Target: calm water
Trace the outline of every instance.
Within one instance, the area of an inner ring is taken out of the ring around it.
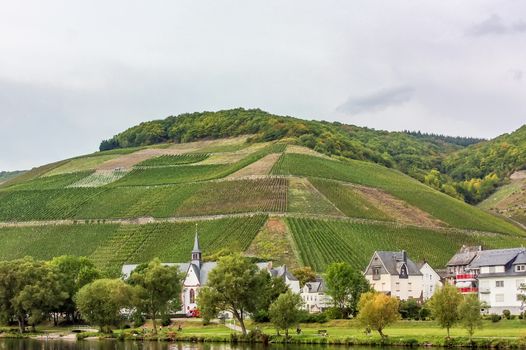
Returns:
[[[241,345],[200,343],[182,343],[123,341],[110,340],[78,341],[80,342],[54,340],[44,341],[28,339],[0,339],[0,350],[340,350],[349,348],[342,346],[304,345],[273,345],[265,346],[261,344],[254,344],[250,345],[246,344]],[[352,347],[353,350],[370,350],[374,348],[362,347]],[[388,348],[382,348],[382,350],[393,350]]]

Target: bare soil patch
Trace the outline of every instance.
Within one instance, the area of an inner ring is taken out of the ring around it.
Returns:
[[[526,170],[519,170],[521,171],[517,171],[510,176],[510,179],[513,180],[519,180],[526,179]]]
[[[286,225],[282,218],[276,217],[270,217],[267,221],[265,225],[257,235],[249,247],[245,252],[246,255],[258,257],[274,261],[278,264],[286,264],[288,267],[293,268],[299,267],[298,260],[296,257],[293,246],[292,239],[289,233]]]
[[[402,200],[398,199],[387,193],[378,189],[362,186],[353,186],[353,188],[368,201],[381,210],[398,221],[405,224],[432,227],[440,227],[445,226],[444,223],[418,208],[410,205]]]
[[[277,162],[281,155],[280,153],[274,153],[268,155],[253,163],[228,176],[227,178],[236,179],[246,177],[261,175],[268,175],[272,169],[275,163]]]

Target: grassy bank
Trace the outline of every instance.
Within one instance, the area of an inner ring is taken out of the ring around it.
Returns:
[[[296,334],[295,328],[290,330],[291,335],[287,340],[283,335],[283,331],[279,336],[271,324],[249,324],[248,328],[252,330],[251,334],[245,337],[220,324],[203,325],[197,320],[177,321],[169,327],[164,327],[155,336],[147,323],[144,327],[116,330],[111,334],[104,334],[93,332],[83,332],[76,335],[77,340],[105,338],[114,338],[124,340],[147,340],[170,341],[244,343],[244,342],[310,344],[353,345],[382,346],[407,346],[463,347],[484,348],[526,348],[526,322],[519,320],[503,320],[497,323],[485,320],[482,329],[477,330],[472,340],[469,339],[465,330],[459,327],[451,328],[451,339],[446,339],[446,331],[431,321],[400,321],[385,330],[388,337],[383,339],[376,333],[367,335],[355,321],[335,320],[322,324],[301,324],[301,334]],[[27,333],[22,337],[41,337],[45,335],[59,337],[71,335],[72,328],[41,327],[37,333]],[[0,328],[0,337],[21,337],[13,327],[8,328]],[[318,333],[322,330],[327,331],[326,337]]]

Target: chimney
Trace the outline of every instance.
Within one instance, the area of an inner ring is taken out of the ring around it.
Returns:
[[[402,258],[404,263],[407,263],[407,252],[404,250],[402,250]]]

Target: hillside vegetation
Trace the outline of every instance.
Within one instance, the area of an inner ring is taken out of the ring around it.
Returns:
[[[231,251],[243,252],[261,259],[273,259],[293,265],[309,265],[321,272],[331,260],[346,260],[362,268],[374,250],[406,249],[417,259],[427,259],[440,267],[463,244],[481,244],[487,247],[510,247],[524,244],[526,231],[514,223],[441,193],[398,170],[372,162],[319,153],[290,139],[257,142],[257,136],[179,143],[168,143],[107,151],[63,161],[31,170],[0,187],[0,259],[12,259],[30,255],[43,260],[65,253],[90,257],[98,266],[115,275],[123,263],[141,263],[157,256],[164,261],[181,262],[188,259],[196,224],[208,260]]]
[[[442,192],[470,203],[477,203],[488,197],[501,185],[512,172],[526,166],[526,125],[513,133],[489,141],[473,138],[453,137],[415,132],[387,132],[334,122],[316,121],[308,121],[297,118],[273,115],[258,109],[245,110],[241,108],[214,112],[204,112],[171,116],[163,120],[157,120],[139,124],[102,142],[100,147],[101,151],[105,150],[150,145],[162,142],[186,142],[204,139],[213,139],[243,135],[252,135],[248,142],[262,142],[285,139],[327,155],[374,162],[388,167],[397,169]]]

